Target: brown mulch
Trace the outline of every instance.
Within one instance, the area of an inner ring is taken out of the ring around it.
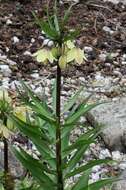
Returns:
[[[75,28],[76,27],[81,29],[80,35],[77,40],[80,47],[88,46],[93,47],[93,53],[89,56],[88,63],[84,66],[76,68],[87,74],[92,73],[98,69],[104,68],[104,63],[100,63],[98,58],[98,54],[102,51],[113,52],[117,52],[121,55],[126,52],[126,8],[123,4],[114,5],[111,3],[104,3],[99,0],[99,2],[95,1],[95,3],[84,4],[83,1],[79,5],[79,2],[73,9],[68,26],[71,28]],[[31,72],[33,69],[42,68],[42,66],[34,61],[31,57],[27,55],[22,55],[26,51],[35,52],[38,48],[42,46],[42,39],[38,39],[41,33],[34,22],[32,11],[37,11],[39,16],[44,17],[46,13],[46,6],[45,1],[39,0],[27,0],[21,1],[3,0],[0,4],[0,50],[10,58],[18,63],[18,69],[14,72],[21,71],[27,73]],[[113,35],[108,34],[102,30],[103,26],[107,26],[116,31]],[[64,9],[68,9],[68,4],[64,4],[59,7],[62,16]],[[16,36],[20,39],[19,43],[13,43],[13,37]],[[13,23],[8,25],[6,23],[9,18]],[[31,42],[32,37],[36,42]]]

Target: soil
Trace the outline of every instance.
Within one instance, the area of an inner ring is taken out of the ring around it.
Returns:
[[[92,3],[93,2],[82,1],[74,6],[70,19],[68,26],[72,28],[78,27],[77,28],[81,29],[79,37],[77,38],[77,42],[80,47],[89,46],[93,48],[93,53],[89,56],[87,64],[75,68],[82,72],[86,75],[91,74],[99,70],[103,70],[107,75],[111,75],[111,69],[105,68],[104,62],[102,62],[98,59],[98,55],[103,51],[111,53],[112,52],[119,52],[119,56],[116,60],[120,61],[120,56],[126,52],[126,6],[121,3],[115,5],[109,2],[105,2],[98,0]],[[19,72],[23,75],[24,73],[28,74],[30,72],[35,69],[39,69],[44,70],[43,66],[34,61],[31,56],[25,55],[24,54],[25,51],[35,52],[38,48],[42,46],[43,41],[40,38],[41,32],[36,25],[33,18],[32,11],[36,11],[39,17],[45,17],[46,13],[46,5],[45,1],[39,0],[21,0],[19,1],[13,0],[0,1],[0,51],[12,60],[18,63],[18,68],[13,69],[14,75]],[[103,29],[104,25],[110,28],[115,32],[112,34],[106,33]],[[62,16],[63,10],[68,8],[69,4],[65,3],[59,7]],[[126,67],[125,65],[121,67],[122,74],[126,75]],[[13,40],[14,35],[19,38],[19,42],[14,44]],[[73,69],[69,71],[74,74]],[[8,20],[12,22],[8,24]]]

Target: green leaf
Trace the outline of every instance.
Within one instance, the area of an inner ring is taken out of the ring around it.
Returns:
[[[54,28],[50,27],[50,23],[48,23],[39,18],[34,14],[36,13],[33,13],[33,15],[35,19],[36,23],[41,29],[42,30],[44,31],[47,36],[48,37],[53,40],[57,40],[59,37],[58,33],[57,32]]]
[[[68,21],[72,7],[74,6],[71,4],[68,9],[69,10],[65,11],[65,14],[63,19],[63,23],[62,26],[63,24],[63,28],[64,26]]]
[[[25,84],[22,80],[21,82],[22,86],[24,90],[29,96],[31,99],[32,100],[28,100],[26,99],[25,101],[25,97],[22,96],[21,92],[19,92],[22,99],[25,103],[33,109],[33,111],[37,112],[39,116],[40,114],[42,118],[43,119],[49,122],[55,122],[55,120],[52,115],[49,111],[45,103],[44,101],[44,103],[42,102],[41,101],[32,91],[30,88],[29,89],[27,85],[25,85]]]
[[[68,156],[68,153],[72,152],[72,151],[77,149],[77,150],[81,147],[85,145],[93,143],[95,141],[83,139],[82,140],[78,140],[74,143],[66,148],[62,151],[62,157],[66,156],[67,154]]]
[[[92,168],[93,167],[97,165],[110,163],[113,161],[110,159],[102,159],[100,160],[94,160],[90,161],[86,164],[81,166],[76,169],[75,169],[71,172],[67,174],[66,174],[65,178],[68,178],[74,176],[83,172],[87,170]]]
[[[80,30],[78,29],[79,30],[69,31],[69,33],[65,35],[64,40],[64,42],[69,40],[73,40],[80,34]]]
[[[82,87],[74,94],[76,95],[72,96],[64,106],[64,108],[62,112],[62,114],[65,112],[69,111],[69,110],[76,102],[79,96],[83,89],[83,87]]]
[[[73,125],[71,124],[75,125],[75,123],[79,120],[81,116],[85,116],[83,115],[85,114],[89,111],[101,103],[93,103],[95,104],[91,104],[87,105],[88,104],[85,105],[81,104],[78,109],[72,116],[68,117],[65,123],[66,127],[68,125]]]
[[[75,184],[71,190],[82,190],[80,189],[84,188],[88,186],[89,179],[89,176],[91,172],[91,169],[88,170],[87,169],[79,179],[76,184]],[[88,189],[87,188],[87,190],[88,190]]]
[[[44,171],[42,171],[42,166],[38,161],[34,159],[24,151],[22,151],[24,150],[20,148],[20,151],[19,151],[14,148],[13,150],[17,158],[18,158],[25,168],[27,168],[32,174],[40,183],[44,188],[45,186],[45,189],[49,188],[51,190],[51,187],[53,190],[55,185],[54,183]]]
[[[116,178],[105,179],[95,182],[91,184],[86,187],[79,189],[82,190],[89,190],[87,189],[92,190],[99,190],[105,186],[113,183],[114,182],[119,181],[119,178],[115,177]]]
[[[46,135],[47,134],[41,134],[43,133],[38,130],[36,129],[38,128],[33,127],[26,123],[21,120],[15,116],[11,115],[10,117],[16,126],[18,128],[19,128],[22,133],[29,137],[29,138],[35,145],[38,150],[41,154],[43,159],[48,158],[48,162],[52,168],[54,165],[54,160],[52,165],[52,159],[56,158],[55,157],[55,155],[53,151],[49,146],[49,142],[50,143]]]
[[[58,19],[56,13],[54,16],[54,22],[57,33],[60,35],[60,29]]]
[[[66,170],[65,168],[64,173],[65,175],[69,173],[70,172],[72,171],[70,170],[74,170],[73,169],[80,160],[86,151],[89,147],[90,143],[89,143],[85,145],[80,148],[80,149],[76,151],[72,157],[65,166]],[[90,140],[92,140],[91,138]]]

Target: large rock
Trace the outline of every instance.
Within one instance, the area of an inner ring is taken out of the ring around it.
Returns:
[[[112,150],[118,150],[124,152],[126,152],[126,97],[123,97],[111,103],[107,103],[100,105],[97,107],[91,112],[97,122],[100,123],[104,124],[106,126],[104,130],[103,131],[102,136],[107,146]]]
[[[123,172],[120,176],[121,180],[117,182],[113,185],[112,190],[126,190],[126,170],[124,171]]]
[[[126,0],[103,0],[106,1],[104,2],[109,1],[115,4],[121,3],[126,4]]]

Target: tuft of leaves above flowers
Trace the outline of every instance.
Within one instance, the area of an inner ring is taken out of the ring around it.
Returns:
[[[65,13],[63,19],[59,17],[58,17],[56,1],[55,0],[54,13],[54,14],[50,16],[49,14],[49,10],[47,10],[47,21],[44,21],[36,16],[35,13],[33,13],[36,23],[40,27],[41,31],[45,33],[46,37],[47,37],[54,42],[54,47],[51,49],[46,48],[48,47],[44,47],[33,54],[33,58],[34,56],[36,58],[38,62],[40,62],[44,64],[51,63],[55,62],[56,64],[58,63],[61,69],[65,69],[67,65],[72,63],[74,62],[79,64],[79,65],[86,61],[86,58],[83,50],[78,47],[75,46],[74,40],[77,36],[79,34],[79,30],[66,31],[66,24],[68,20],[72,5],[70,7]]]

